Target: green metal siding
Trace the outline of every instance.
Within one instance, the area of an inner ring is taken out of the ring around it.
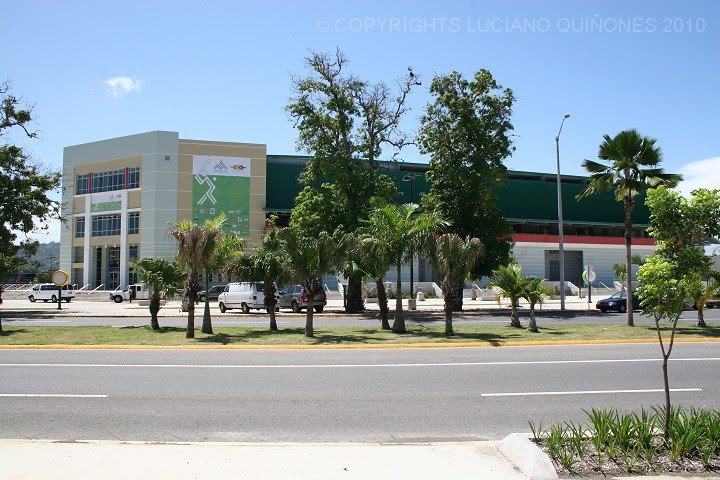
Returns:
[[[557,223],[557,196],[556,183],[553,175],[521,172],[509,172],[509,178],[498,190],[498,204],[508,220],[543,223]],[[578,201],[574,197],[586,187],[580,176],[564,176],[562,188],[564,221],[568,223],[607,225],[624,225],[624,209],[622,203],[616,201],[612,192],[607,192]],[[295,206],[295,198],[302,188],[298,180],[300,174],[308,157],[276,156],[268,156],[267,167],[267,188],[266,211],[287,212]],[[391,170],[387,172],[395,181],[400,192],[397,201],[403,203],[410,202],[410,182],[402,182],[402,177],[409,171],[426,170],[426,165],[413,164],[406,170]],[[644,202],[644,197],[637,197],[632,222],[637,226],[647,226],[649,219],[649,211]],[[412,186],[412,201],[417,203],[423,194],[429,191],[430,183],[422,176],[415,179]]]

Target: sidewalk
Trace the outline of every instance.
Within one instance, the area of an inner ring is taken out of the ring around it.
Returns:
[[[253,444],[205,443],[171,444],[100,442],[54,443],[47,441],[6,441],[0,441],[0,476],[3,480],[18,479],[51,479],[58,480],[83,478],[176,480],[238,478],[259,479],[414,479],[497,479],[520,480],[525,478],[496,448],[494,443],[486,442],[397,445],[363,444]]]
[[[137,301],[117,304],[109,300],[105,302],[84,300],[80,297],[69,303],[62,302],[61,310],[57,310],[57,304],[38,302],[32,303],[25,299],[5,299],[0,307],[0,313],[4,316],[11,312],[16,315],[25,313],[29,316],[41,315],[46,316],[133,317],[149,317],[149,307],[139,305]],[[464,299],[463,315],[499,313],[505,314],[510,312],[509,304],[505,302],[500,305],[495,301],[485,301]],[[417,303],[417,309],[413,311],[407,309],[409,301],[403,300],[404,313],[409,316],[414,313],[443,315],[443,299],[428,299]],[[588,304],[585,299],[574,297],[566,297],[566,310],[573,312],[592,310],[597,311],[594,307],[598,298],[593,297],[593,304]],[[170,301],[160,309],[159,317],[183,316],[187,313],[180,312],[180,301]],[[328,300],[324,313],[314,315],[345,315],[342,300]],[[545,312],[560,312],[560,300],[550,300],[535,310],[540,316]],[[238,310],[229,311],[220,315],[216,302],[211,302],[212,314],[235,317],[246,316]],[[378,310],[378,304],[366,302],[366,315],[374,315]],[[294,314],[287,309],[278,312],[283,315],[299,315],[304,316],[305,312]],[[267,315],[263,310],[252,310],[250,316]],[[395,300],[390,300],[388,305],[391,312],[395,311]],[[196,315],[202,315],[203,304],[197,304]],[[519,311],[524,312],[528,309],[526,303],[521,302]]]
[[[497,448],[495,442],[473,442],[413,444],[270,444],[216,443],[157,443],[101,441],[56,442],[47,440],[0,440],[0,479],[5,480],[66,480],[102,478],[108,480],[165,480],[192,480],[236,478],[257,480],[274,479],[351,480],[382,479],[524,480],[528,479]],[[684,475],[583,477],[587,479],[620,480],[702,480],[709,475]]]

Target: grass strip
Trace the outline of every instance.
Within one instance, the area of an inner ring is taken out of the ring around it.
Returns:
[[[407,334],[397,334],[377,328],[357,327],[324,327],[316,325],[314,338],[305,337],[302,328],[280,328],[276,333],[260,327],[226,327],[214,328],[214,334],[208,335],[196,330],[194,339],[185,339],[185,327],[164,327],[158,331],[153,331],[150,327],[122,328],[107,326],[4,326],[4,332],[0,333],[0,347],[6,345],[137,345],[160,346],[247,345],[368,345],[430,343],[442,345],[478,342],[496,346],[533,341],[547,342],[584,341],[624,341],[657,339],[654,326],[594,325],[556,325],[541,327],[540,333],[530,333],[525,330],[504,326],[486,326],[472,325],[455,327],[455,336],[445,337],[443,325],[428,326],[410,322]],[[703,328],[688,325],[677,327],[677,339],[720,339],[720,325],[713,325]]]

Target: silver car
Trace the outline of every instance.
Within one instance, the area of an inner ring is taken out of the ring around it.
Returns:
[[[278,291],[279,297],[279,302],[278,304],[280,308],[290,308],[293,312],[298,313],[307,308],[307,300],[302,285],[292,285]],[[314,311],[318,313],[322,312],[327,302],[325,291],[321,290],[318,294],[315,295],[313,303]]]

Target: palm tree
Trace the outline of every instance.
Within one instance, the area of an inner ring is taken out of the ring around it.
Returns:
[[[613,264],[612,267],[615,277],[620,282],[624,284],[622,288],[625,288],[626,276],[626,264]],[[633,255],[631,259],[631,265],[642,266],[644,260],[638,255]]]
[[[454,308],[462,294],[463,287],[466,279],[476,261],[483,255],[484,249],[482,242],[478,238],[467,237],[463,238],[456,234],[443,234],[436,237],[426,245],[425,251],[429,260],[443,278],[442,289],[444,300],[445,326],[445,335],[450,336],[454,334],[452,322],[452,316]]]
[[[138,271],[138,276],[140,280],[150,292],[150,303],[149,308],[151,316],[151,326],[153,330],[159,330],[158,313],[160,309],[160,303],[162,298],[169,299],[177,296],[182,292],[181,286],[185,278],[185,272],[177,263],[163,258],[153,257],[146,257],[134,263]]]
[[[493,272],[494,278],[489,284],[489,286],[498,288],[501,293],[497,296],[498,304],[501,297],[507,297],[511,303],[511,321],[510,326],[520,328],[521,326],[518,316],[517,310],[519,301],[523,296],[525,292],[525,282],[520,265],[514,262],[506,266],[500,266]]]
[[[406,329],[402,306],[402,295],[401,268],[404,261],[413,261],[411,252],[417,251],[428,236],[446,224],[437,214],[425,213],[417,216],[418,205],[410,203],[401,205],[383,203],[375,204],[366,222],[366,233],[372,237],[380,255],[392,259],[396,267],[396,305],[394,322],[392,328],[394,333],[405,333]]]
[[[277,299],[276,294],[277,290],[276,283],[282,285],[288,283],[293,279],[287,247],[280,234],[279,229],[271,228],[263,237],[262,242],[255,250],[253,254],[241,257],[229,268],[232,273],[246,280],[262,282],[266,308],[270,318],[270,331],[277,331],[276,312]]]
[[[709,272],[709,278],[703,281],[700,274],[696,273],[689,274],[687,278],[688,292],[690,297],[694,302],[694,306],[697,311],[697,321],[696,326],[701,327],[708,326],[704,320],[704,310],[708,301],[716,297],[720,291],[720,273],[716,272]]]
[[[388,270],[393,264],[393,260],[385,255],[386,252],[377,244],[377,240],[373,236],[361,233],[363,229],[358,229],[354,235],[350,238],[346,244],[346,255],[352,265],[352,269],[360,272],[364,275],[372,278],[376,285],[381,329],[386,330],[391,329],[388,319],[388,300],[384,281],[384,277]]]
[[[542,304],[553,291],[543,285],[544,279],[533,276],[529,276],[524,279],[524,287],[523,297],[529,302],[530,308],[530,317],[528,327],[528,332],[538,333],[538,329],[535,317],[535,304]]]
[[[241,257],[244,246],[244,242],[241,238],[234,234],[225,234],[221,232],[221,234],[208,260],[204,265],[204,275],[205,291],[209,292],[209,286],[210,278],[213,272],[220,274],[224,273],[235,263],[237,258]],[[202,332],[212,334],[212,329],[210,309],[210,299],[206,293],[204,301]]]
[[[280,231],[279,236],[286,244],[290,270],[290,277],[300,283],[303,287],[307,301],[305,334],[308,338],[314,336],[313,318],[314,298],[322,289],[321,277],[332,270],[341,260],[342,244],[344,239],[338,239],[325,232],[320,232],[312,237],[300,235],[294,228],[290,227]]]
[[[598,158],[609,163],[602,163],[589,160],[584,160],[583,165],[590,174],[590,184],[577,196],[577,200],[608,190],[614,189],[616,200],[624,203],[625,215],[626,272],[631,272],[632,216],[636,197],[649,189],[662,185],[672,188],[683,179],[681,175],[665,173],[658,165],[662,162],[662,151],[656,144],[656,139],[642,136],[636,129],[621,131],[613,138],[606,134],[599,148]],[[627,305],[627,326],[633,326],[631,275],[626,275]]]
[[[194,338],[194,323],[195,305],[202,278],[202,273],[205,269],[205,265],[211,260],[220,238],[222,234],[220,228],[225,219],[222,214],[216,218],[206,220],[202,226],[195,224],[190,220],[185,220],[170,225],[168,233],[178,241],[178,249],[176,255],[178,263],[184,268],[187,274],[185,284],[184,296],[188,301],[188,318],[186,338]],[[207,333],[212,333],[212,326],[204,324],[202,332]]]

